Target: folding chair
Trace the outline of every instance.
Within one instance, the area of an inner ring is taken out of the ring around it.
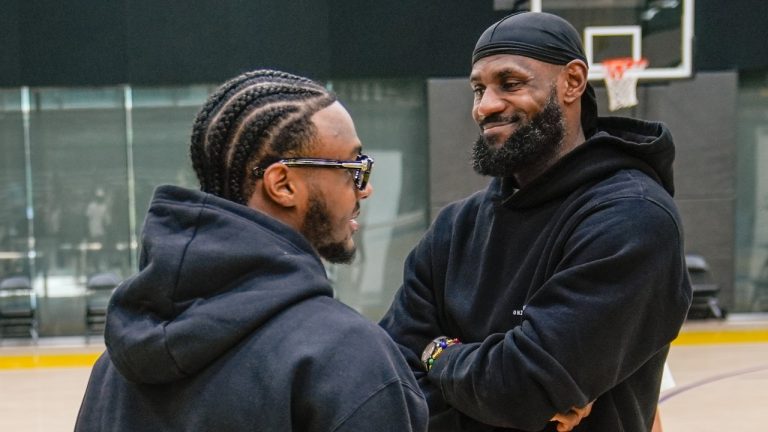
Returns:
[[[752,311],[757,312],[767,311],[768,305],[768,257],[762,267],[757,277],[753,281],[753,289],[751,303]]]
[[[19,330],[24,334],[28,333],[36,344],[38,337],[37,326],[37,311],[36,296],[32,288],[29,277],[25,276],[11,276],[0,281],[0,338],[4,338],[9,334],[19,335]]]
[[[688,313],[688,318],[700,318],[704,319],[709,318],[725,319],[727,314],[726,310],[719,305],[718,296],[720,289],[718,285],[714,283],[710,267],[703,256],[695,254],[687,254],[685,258],[687,269],[689,273],[691,281],[693,294],[692,299],[692,303]]]
[[[113,273],[98,273],[89,278],[86,285],[86,294],[85,298],[86,308],[85,313],[86,337],[95,334],[103,334],[109,301],[114,290],[118,286],[121,281],[120,277]]]

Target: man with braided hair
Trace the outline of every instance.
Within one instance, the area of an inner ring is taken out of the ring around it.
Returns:
[[[399,350],[383,330],[334,298],[320,256],[331,262],[349,262],[354,254],[359,202],[372,194],[368,182],[374,160],[364,155],[351,118],[332,93],[313,81],[282,72],[261,70],[242,75],[224,84],[209,99],[196,118],[191,139],[191,158],[202,187],[200,192],[167,185],[156,189],[143,230],[139,272],[119,286],[110,302],[105,333],[106,351],[94,366],[77,421],[76,431],[353,431],[425,431],[428,417],[425,399]]]

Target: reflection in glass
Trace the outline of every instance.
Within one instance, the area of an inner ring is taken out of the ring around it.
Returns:
[[[329,273],[334,281],[337,297],[373,320],[377,320],[385,313],[402,281],[402,266],[405,258],[426,228],[428,195],[426,92],[422,80],[342,80],[329,83],[352,116],[365,153],[371,156],[377,162],[370,180],[374,194],[361,205],[362,212],[358,220],[362,227],[356,238],[358,253],[353,265],[329,265]]]
[[[32,91],[30,121],[30,131],[32,155],[30,168],[34,177],[35,233],[40,264],[36,278],[41,279],[47,297],[61,297],[82,295],[87,277],[106,270],[125,275],[129,270],[127,258],[129,251],[126,211],[127,194],[126,183],[125,123],[123,94],[120,88],[99,88],[95,89],[38,89]]]
[[[0,158],[0,211],[0,280],[17,275],[28,275],[28,244],[27,193],[24,162],[25,156],[23,119],[21,105],[21,93],[18,88],[11,90],[0,90],[0,142],[2,142],[2,158]]]
[[[134,273],[137,250],[131,239],[138,237],[153,189],[164,183],[199,188],[189,158],[189,137],[195,115],[217,85],[138,88],[123,86],[96,88],[52,88],[0,90],[0,200],[0,280],[11,275],[27,275],[36,290],[40,336],[83,335],[89,322],[86,284],[102,275],[124,278]],[[375,321],[384,313],[400,283],[403,260],[427,226],[427,178],[426,100],[423,82],[403,80],[336,81],[331,84],[352,115],[366,152],[377,161],[371,181],[376,192],[362,205],[361,228],[356,238],[359,254],[352,266],[329,265],[328,269],[338,297]]]
[[[132,93],[133,97],[133,151],[136,204],[135,209],[137,236],[140,232],[148,205],[155,187],[162,184],[172,184],[195,189],[199,187],[189,157],[189,140],[192,128],[192,123],[199,109],[216,86],[187,86],[183,87],[148,88],[134,88]]]
[[[764,72],[753,73],[743,73],[740,77],[737,142],[736,233],[736,252],[735,263],[736,275],[735,288],[736,312],[768,312],[768,173],[765,169],[768,164],[768,108],[765,102],[767,91],[768,74]]]

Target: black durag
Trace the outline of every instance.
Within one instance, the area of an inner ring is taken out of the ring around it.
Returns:
[[[565,20],[555,15],[541,12],[521,12],[507,16],[486,29],[477,41],[472,57],[472,64],[484,57],[499,54],[509,54],[525,56],[551,64],[564,65],[577,58],[587,64],[579,35],[575,28]],[[593,87],[588,83],[585,92],[581,98],[581,123],[586,137],[593,135],[596,130],[597,116],[596,96]]]

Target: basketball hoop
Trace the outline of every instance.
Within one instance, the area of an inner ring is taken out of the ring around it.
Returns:
[[[639,75],[637,73],[647,67],[648,63],[647,59],[619,58],[611,58],[601,62],[605,71],[605,75],[604,79],[608,93],[609,101],[609,111],[615,111],[622,108],[632,107],[638,104],[636,93],[636,88]]]

